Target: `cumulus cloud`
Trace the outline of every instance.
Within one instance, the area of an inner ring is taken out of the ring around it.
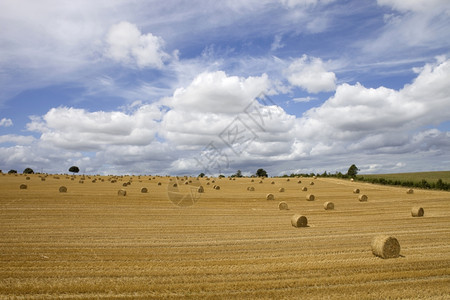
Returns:
[[[164,116],[161,128],[161,134],[167,141],[178,149],[190,150],[192,157],[181,157],[173,163],[173,167],[177,166],[181,168],[193,167],[200,168],[197,159],[201,160],[205,157],[214,157],[213,154],[201,155],[208,148],[208,153],[215,149],[230,159],[228,163],[235,165],[244,161],[248,163],[253,160],[267,158],[268,154],[279,155],[284,151],[288,150],[292,142],[291,137],[295,122],[295,116],[288,114],[263,93],[270,90],[270,82],[266,74],[256,77],[244,77],[230,76],[221,71],[203,73],[193,80],[190,85],[182,89],[178,89],[173,96],[164,102],[172,108]]]
[[[449,134],[435,129],[431,131],[423,129],[430,123],[437,125],[450,120],[450,111],[446,108],[450,102],[450,88],[447,84],[450,80],[450,59],[443,62],[426,65],[411,84],[406,85],[400,91],[383,87],[375,88],[367,88],[358,83],[354,85],[344,84],[338,86],[335,94],[323,104],[306,112],[303,117],[297,120],[298,130],[296,148],[299,156],[311,155],[342,154],[348,151],[355,152],[361,151],[372,154],[381,153],[407,153],[419,151],[427,151],[434,148],[438,149],[442,153],[448,150]]]
[[[13,123],[11,119],[7,118],[2,118],[0,121],[0,127],[9,127],[13,125]]]
[[[26,136],[11,134],[7,134],[9,135],[0,135],[0,144],[5,143],[12,143],[18,145],[28,145],[35,141],[35,138],[31,136]]]
[[[164,62],[171,56],[163,51],[164,41],[161,37],[155,36],[152,33],[142,34],[135,24],[132,24],[128,22],[121,22],[112,26],[109,31],[106,38],[106,43],[107,47],[105,55],[115,61],[128,65],[135,65],[141,68],[151,67],[152,68],[163,68]]]
[[[308,57],[307,55],[303,55],[302,57],[293,61],[289,66],[285,72],[288,80],[290,84],[300,87],[306,90],[310,93],[317,93],[327,91],[333,91],[336,86],[336,77],[334,73],[326,70],[326,65],[320,58],[312,57]]]
[[[28,130],[41,133],[40,141],[47,143],[56,147],[81,151],[86,150],[99,150],[106,146],[115,145],[147,145],[154,140],[158,125],[157,121],[160,117],[160,111],[155,106],[149,105],[144,105],[131,114],[116,111],[110,112],[99,111],[95,112],[89,112],[83,109],[70,108],[66,107],[53,108],[41,117],[34,117],[31,122],[27,125]]]
[[[243,111],[250,101],[262,93],[267,93],[271,87],[271,83],[266,73],[255,77],[251,76],[246,78],[235,76],[228,76],[224,71],[217,71],[215,72],[204,72],[200,74],[192,81],[188,87],[176,89],[173,96],[168,100],[167,105],[175,109],[181,109],[184,111],[191,111],[203,113],[207,112],[227,114],[235,114]]]

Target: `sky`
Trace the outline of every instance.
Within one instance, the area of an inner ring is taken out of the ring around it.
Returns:
[[[252,175],[261,167],[271,176],[295,173],[344,173],[355,163],[362,174],[450,170],[450,0],[248,0],[202,1],[90,0],[66,1],[0,0],[0,169],[6,172],[13,169],[19,172],[30,166],[35,172],[68,173],[69,166],[76,165],[83,174],[141,174],[164,175],[231,175],[241,170],[243,175]]]

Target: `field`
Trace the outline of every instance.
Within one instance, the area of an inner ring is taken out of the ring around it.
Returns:
[[[450,183],[450,171],[436,171],[434,172],[427,172],[405,173],[379,174],[361,175],[363,174],[357,176],[362,176],[365,178],[383,178],[387,180],[391,180],[396,181],[394,180],[406,181],[419,182],[424,179],[430,183],[437,182],[440,178],[444,182]]]
[[[43,182],[38,175],[31,175],[28,181],[24,175],[0,175],[0,299],[78,299],[82,298],[111,299],[185,298],[232,299],[400,299],[450,299],[450,192],[417,190],[408,195],[405,188],[374,185],[331,178],[277,178],[251,182],[251,178],[223,179],[188,178],[193,182],[186,185],[185,180],[166,177],[121,177],[112,183],[109,177],[87,177],[80,183],[81,176],[47,176]],[[388,234],[397,238],[401,246],[400,258],[382,259],[373,255],[370,246],[372,238],[379,234]],[[290,219],[295,212],[307,216],[309,227],[297,228],[291,226]],[[411,217],[411,208],[418,205],[425,209],[424,217]],[[355,187],[368,197],[368,202],[359,202]],[[323,205],[327,201],[335,202],[335,210],[324,210]],[[201,184],[206,190],[203,194],[196,194],[193,188]],[[289,204],[289,210],[278,210],[280,200]],[[173,203],[185,204],[191,201],[192,192],[195,202],[192,206],[184,207]],[[315,201],[306,201],[306,194],[315,194]],[[117,191],[122,188],[127,191],[127,196],[118,196]],[[68,188],[66,194],[57,191],[62,184]],[[274,193],[275,201],[266,200],[267,193]],[[141,193],[142,186],[148,188],[148,193]],[[27,189],[18,189],[22,183],[27,185]],[[255,191],[247,191],[248,186],[253,186]],[[300,191],[305,185],[309,191]],[[130,180],[132,185],[122,186]],[[219,184],[219,191],[212,188]],[[286,192],[278,192],[283,186]]]

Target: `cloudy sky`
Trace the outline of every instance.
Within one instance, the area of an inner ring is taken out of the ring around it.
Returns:
[[[79,166],[82,174],[176,174],[196,175],[200,173],[231,175],[239,169],[247,176],[262,167],[272,176],[294,173],[346,172],[350,164],[356,164],[365,174],[418,171],[450,170],[450,2],[446,0],[305,0],[152,1],[99,0],[60,1],[0,0],[0,170],[32,168],[37,172],[65,173],[72,164]]]

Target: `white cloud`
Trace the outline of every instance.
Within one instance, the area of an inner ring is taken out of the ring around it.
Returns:
[[[397,153],[402,154],[419,151],[429,151],[434,148],[442,154],[449,150],[449,134],[435,129],[430,131],[422,128],[432,123],[437,125],[450,120],[450,110],[446,109],[450,101],[450,59],[444,62],[435,64],[427,64],[412,83],[397,91],[383,87],[375,88],[367,88],[359,84],[352,85],[343,84],[338,87],[334,96],[329,99],[322,105],[306,112],[302,118],[298,119],[297,147],[299,156],[306,155],[322,155],[330,153],[336,155],[355,152],[361,152],[373,154],[380,153]]]
[[[35,140],[35,138],[31,136],[25,136],[19,135],[9,134],[7,135],[0,135],[0,144],[3,143],[12,143],[18,145],[28,145],[34,142]]]
[[[450,31],[446,29],[450,26],[450,2],[446,0],[413,0],[409,1],[395,0],[379,0],[377,4],[391,7],[394,12],[384,16],[385,26],[381,28],[380,33],[377,37],[367,39],[362,45],[363,53],[376,57],[388,57],[401,59],[405,57],[405,53],[412,53],[417,57],[429,55],[428,51],[433,50],[434,54],[437,49],[442,53],[446,53],[449,46],[450,36]],[[358,44],[362,44],[359,40]]]
[[[278,35],[275,35],[274,40],[271,45],[270,49],[271,51],[275,51],[275,50],[283,48],[285,45],[281,43],[282,36],[280,34],[276,34]]]
[[[234,114],[242,112],[249,103],[253,99],[262,93],[267,93],[271,87],[271,83],[266,73],[256,77],[251,76],[246,78],[235,76],[228,76],[224,71],[217,71],[215,72],[204,72],[198,75],[191,83],[188,87],[175,90],[173,97],[168,100],[167,105],[176,109],[180,109],[185,112],[190,111],[204,113],[209,112],[227,114]]]
[[[63,107],[54,108],[49,111],[42,117],[35,117],[27,126],[28,130],[41,133],[40,141],[53,146],[65,149],[70,149],[79,151],[88,150],[99,150],[107,146],[114,145],[148,145],[155,139],[155,135],[158,129],[158,125],[157,121],[160,117],[160,113],[159,109],[151,105],[144,105],[131,114],[126,114],[122,112],[105,112],[101,111],[93,112],[88,112],[83,109],[79,109]]]
[[[310,93],[317,93],[327,91],[333,91],[336,87],[336,77],[334,73],[326,70],[326,65],[320,58],[312,57],[308,57],[307,55],[303,55],[302,57],[293,61],[286,70],[286,76],[288,80],[292,85],[300,87],[306,90]]]
[[[172,97],[164,101],[172,108],[164,116],[160,133],[168,143],[181,150],[190,150],[192,157],[181,157],[172,165],[183,167],[195,165],[199,166],[195,159],[201,157],[202,152],[211,142],[228,156],[233,165],[249,162],[256,159],[267,160],[269,153],[273,155],[281,155],[284,151],[288,151],[292,142],[291,136],[295,126],[295,116],[289,114],[266,98],[258,102],[255,98],[270,88],[270,82],[265,74],[258,77],[249,77],[245,78],[227,75],[221,71],[216,72],[202,73],[185,88],[177,90]]]
[[[11,119],[7,118],[2,118],[0,121],[0,127],[8,127],[13,126],[13,123]]]
[[[150,67],[155,68],[163,68],[164,62],[171,56],[163,51],[164,41],[161,37],[155,36],[152,33],[142,34],[135,24],[132,24],[128,22],[121,22],[112,26],[109,31],[106,38],[107,49],[106,50],[106,56],[118,62],[128,65],[136,65],[140,68]]]
[[[440,10],[445,9],[450,10],[450,3],[446,0],[410,0],[406,1],[402,0],[377,0],[377,3],[380,5],[390,6],[392,8],[403,12],[408,11],[413,11],[420,12],[432,10]]]
[[[306,97],[301,97],[293,98],[292,100],[295,102],[308,102],[313,101],[318,99],[316,97],[312,97],[308,96]]]
[[[313,6],[321,4],[321,5],[330,3],[336,1],[334,0],[280,0],[281,3],[286,6],[290,8],[296,7],[299,6]]]

